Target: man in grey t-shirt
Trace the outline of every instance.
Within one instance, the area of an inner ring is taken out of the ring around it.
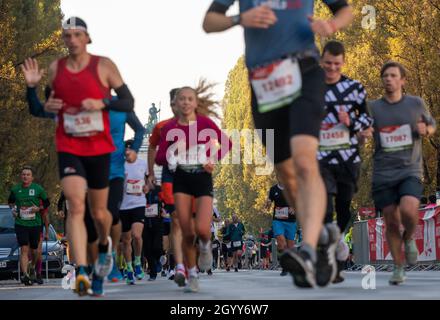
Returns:
[[[392,285],[401,284],[405,279],[405,275],[401,249],[402,241],[404,242],[406,263],[412,265],[417,263],[418,252],[413,235],[417,226],[419,201],[423,188],[421,180],[423,173],[422,160],[422,137],[434,134],[436,128],[434,120],[426,108],[424,101],[418,97],[403,94],[403,89],[406,79],[406,72],[403,66],[395,62],[388,62],[382,67],[381,75],[385,91],[384,97],[370,103],[370,113],[374,120],[374,132],[375,148],[372,193],[376,208],[383,212],[386,225],[386,234],[395,266],[393,275],[389,281]],[[404,226],[404,234],[400,234],[400,223]]]

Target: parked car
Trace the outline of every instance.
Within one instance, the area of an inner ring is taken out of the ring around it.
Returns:
[[[18,278],[19,259],[20,251],[15,232],[15,222],[8,205],[0,205],[0,279]],[[62,273],[62,269],[64,265],[64,255],[65,251],[64,246],[57,238],[56,231],[51,224],[49,227],[49,238],[46,245],[46,241],[43,240],[42,254],[43,264],[42,273],[45,277],[46,267],[46,259],[49,273],[58,277],[63,277]]]

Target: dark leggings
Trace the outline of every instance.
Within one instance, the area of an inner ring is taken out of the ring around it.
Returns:
[[[217,268],[217,264],[219,253],[219,248],[216,248],[212,250],[213,258],[213,265],[216,269]]]
[[[150,276],[154,277],[157,276],[157,271],[156,267],[158,262],[160,258],[163,253],[163,248],[162,237],[163,233],[162,226],[162,221],[157,218],[146,218],[144,226],[143,235],[143,241],[144,255],[147,260],[150,272]]]
[[[336,195],[332,194],[327,194],[327,208],[325,220],[325,223],[331,223],[333,220],[333,211],[334,213],[333,198],[334,200],[336,209],[337,217],[337,223],[341,231],[344,232],[351,218],[351,213],[350,209],[351,203],[354,193],[353,187],[349,185],[339,183],[337,187],[339,192]]]

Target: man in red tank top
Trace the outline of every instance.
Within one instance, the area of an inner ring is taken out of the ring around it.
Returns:
[[[109,178],[110,154],[115,148],[110,134],[109,109],[127,112],[133,110],[134,100],[123,80],[116,66],[110,59],[91,55],[87,51],[87,44],[91,43],[86,24],[82,19],[73,17],[64,22],[62,37],[69,53],[67,57],[54,61],[49,68],[50,95],[45,105],[45,111],[57,113],[56,145],[59,161],[59,170],[62,188],[69,205],[69,215],[67,221],[69,243],[72,245],[74,258],[78,268],[76,275],[76,292],[81,296],[89,293],[91,285],[86,271],[87,261],[87,236],[84,220],[86,190],[92,216],[98,233],[98,247],[94,265],[92,295],[103,295],[102,285],[104,277],[109,274],[112,268],[112,244],[109,235],[113,219],[107,208]],[[110,99],[110,89],[114,89],[118,96],[116,101]]]

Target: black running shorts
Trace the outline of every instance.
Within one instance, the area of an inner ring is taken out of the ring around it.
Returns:
[[[386,207],[392,205],[397,205],[400,203],[400,199],[404,196],[411,196],[420,199],[423,191],[423,185],[420,179],[416,177],[411,176],[401,180],[395,181],[390,182],[382,184],[373,184],[373,188],[372,195],[375,205],[377,209],[381,210]]]
[[[88,188],[98,190],[107,188],[109,185],[110,161],[110,154],[98,155],[100,156],[84,157],[78,156],[68,153],[58,153],[59,171],[60,179],[70,176],[80,176],[87,180]]]
[[[255,94],[251,85],[252,93],[252,113],[256,129],[263,129],[262,136],[262,142],[267,147],[266,134],[266,129],[274,129],[274,141],[273,160],[275,164],[282,162],[291,157],[291,151],[290,142],[291,138],[297,135],[307,135],[315,137],[319,140],[319,134],[322,120],[324,116],[325,96],[326,87],[324,79],[324,72],[315,58],[306,58],[299,61],[303,78],[302,81],[302,95],[289,105],[269,112],[259,113]]]
[[[338,185],[345,185],[344,191],[350,190],[350,194],[346,194],[346,199],[351,199],[357,191],[357,182],[359,177],[360,171],[360,163],[328,164],[320,163],[320,172],[326,187],[327,194],[331,194],[334,195],[338,194]]]
[[[131,209],[125,210],[120,210],[120,217],[122,224],[122,232],[128,232],[132,229],[131,228],[134,223],[140,223],[144,224],[145,220],[145,207],[143,206],[144,207],[139,207]]]
[[[213,182],[212,175],[206,172],[196,173],[189,173],[178,168],[177,169],[174,176],[173,189],[173,193],[182,193],[190,195],[196,198],[203,196],[208,196],[213,197]]]
[[[24,246],[28,246],[32,249],[38,249],[39,244],[40,240],[40,235],[42,231],[42,226],[38,226],[30,227],[24,226],[17,224],[15,224],[15,231],[18,243],[20,247]]]

